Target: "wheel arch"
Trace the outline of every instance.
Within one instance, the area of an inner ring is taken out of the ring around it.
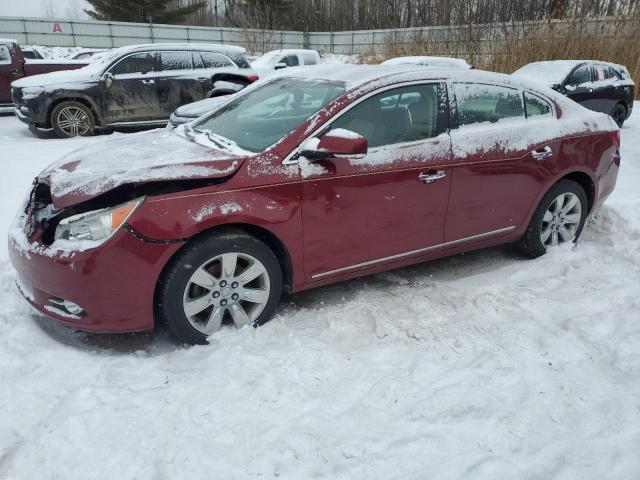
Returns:
[[[59,104],[70,101],[73,101],[81,103],[87,107],[91,111],[94,116],[95,124],[101,126],[103,126],[102,118],[99,113],[98,108],[94,101],[85,95],[77,94],[66,96],[62,96],[54,99],[50,104],[47,110],[46,121],[47,128],[52,128],[51,118],[52,112]]]

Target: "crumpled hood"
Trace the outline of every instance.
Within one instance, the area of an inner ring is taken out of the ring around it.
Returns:
[[[64,70],[24,77],[11,83],[12,87],[20,88],[31,87],[41,87],[65,83],[88,82],[97,81],[100,73],[88,66],[78,69]]]
[[[40,174],[39,181],[49,184],[54,207],[60,208],[79,203],[101,195],[121,185],[157,181],[209,178],[218,178],[230,175],[238,169],[246,155],[214,149],[191,141],[182,136],[183,129],[180,127],[173,131],[163,129],[131,134],[116,134],[111,138],[71,152],[60,160],[52,164]]]

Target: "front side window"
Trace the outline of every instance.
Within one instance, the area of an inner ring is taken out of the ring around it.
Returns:
[[[460,126],[489,122],[494,123],[503,119],[525,118],[522,94],[516,89],[493,85],[462,83],[456,83],[454,86],[458,112],[458,122]]]
[[[0,64],[5,65],[13,63],[11,57],[10,52],[8,46],[4,45],[0,45]]]
[[[252,152],[259,152],[276,143],[328,103],[345,91],[345,84],[341,82],[305,79],[281,78],[246,91],[211,114],[194,124],[193,131],[207,133],[223,137],[242,148]]]
[[[299,61],[297,55],[287,55],[278,63],[283,63],[287,65],[289,67],[297,66],[299,65]]]
[[[583,65],[572,72],[569,76],[566,83],[571,86],[578,86],[592,81],[591,72],[591,67],[588,65]]]
[[[526,113],[527,117],[550,115],[552,114],[552,108],[549,102],[536,95],[532,94],[526,91],[524,94]]]
[[[154,52],[141,52],[124,58],[111,68],[110,72],[115,75],[128,74],[141,74],[158,71],[160,70],[160,64],[158,54]]]
[[[189,70],[193,68],[191,52],[169,51],[161,52],[162,71],[181,70]]]
[[[204,68],[214,68],[229,67],[233,66],[232,62],[225,56],[221,54],[212,52],[200,52],[202,60],[204,64]]]
[[[361,102],[338,118],[332,124],[332,128],[341,128],[353,131],[367,138],[368,144],[370,148],[386,145],[423,140],[436,136],[444,130],[438,122],[439,116],[438,109],[440,93],[440,86],[436,84],[424,84],[402,87],[380,93]]]

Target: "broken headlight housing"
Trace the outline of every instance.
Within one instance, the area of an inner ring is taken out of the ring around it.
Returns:
[[[55,236],[55,240],[61,240],[73,242],[90,242],[92,247],[98,246],[106,242],[128,219],[143,201],[143,197],[135,200],[113,207],[88,212],[72,216],[61,220],[56,229]]]

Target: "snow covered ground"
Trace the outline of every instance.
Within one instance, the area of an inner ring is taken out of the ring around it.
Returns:
[[[18,295],[6,251],[6,229],[35,174],[68,151],[96,139],[36,139],[13,117],[0,117],[0,189],[3,199],[0,209],[0,406],[0,479],[235,479],[239,478],[424,479],[640,479],[640,106],[636,104],[636,114],[622,130],[622,167],[616,192],[586,227],[578,247],[562,247],[538,260],[525,260],[504,247],[466,254],[316,290],[288,298],[273,321],[258,329],[224,330],[215,335],[211,346],[187,348],[176,344],[167,333],[105,336],[76,333],[35,313]]]

